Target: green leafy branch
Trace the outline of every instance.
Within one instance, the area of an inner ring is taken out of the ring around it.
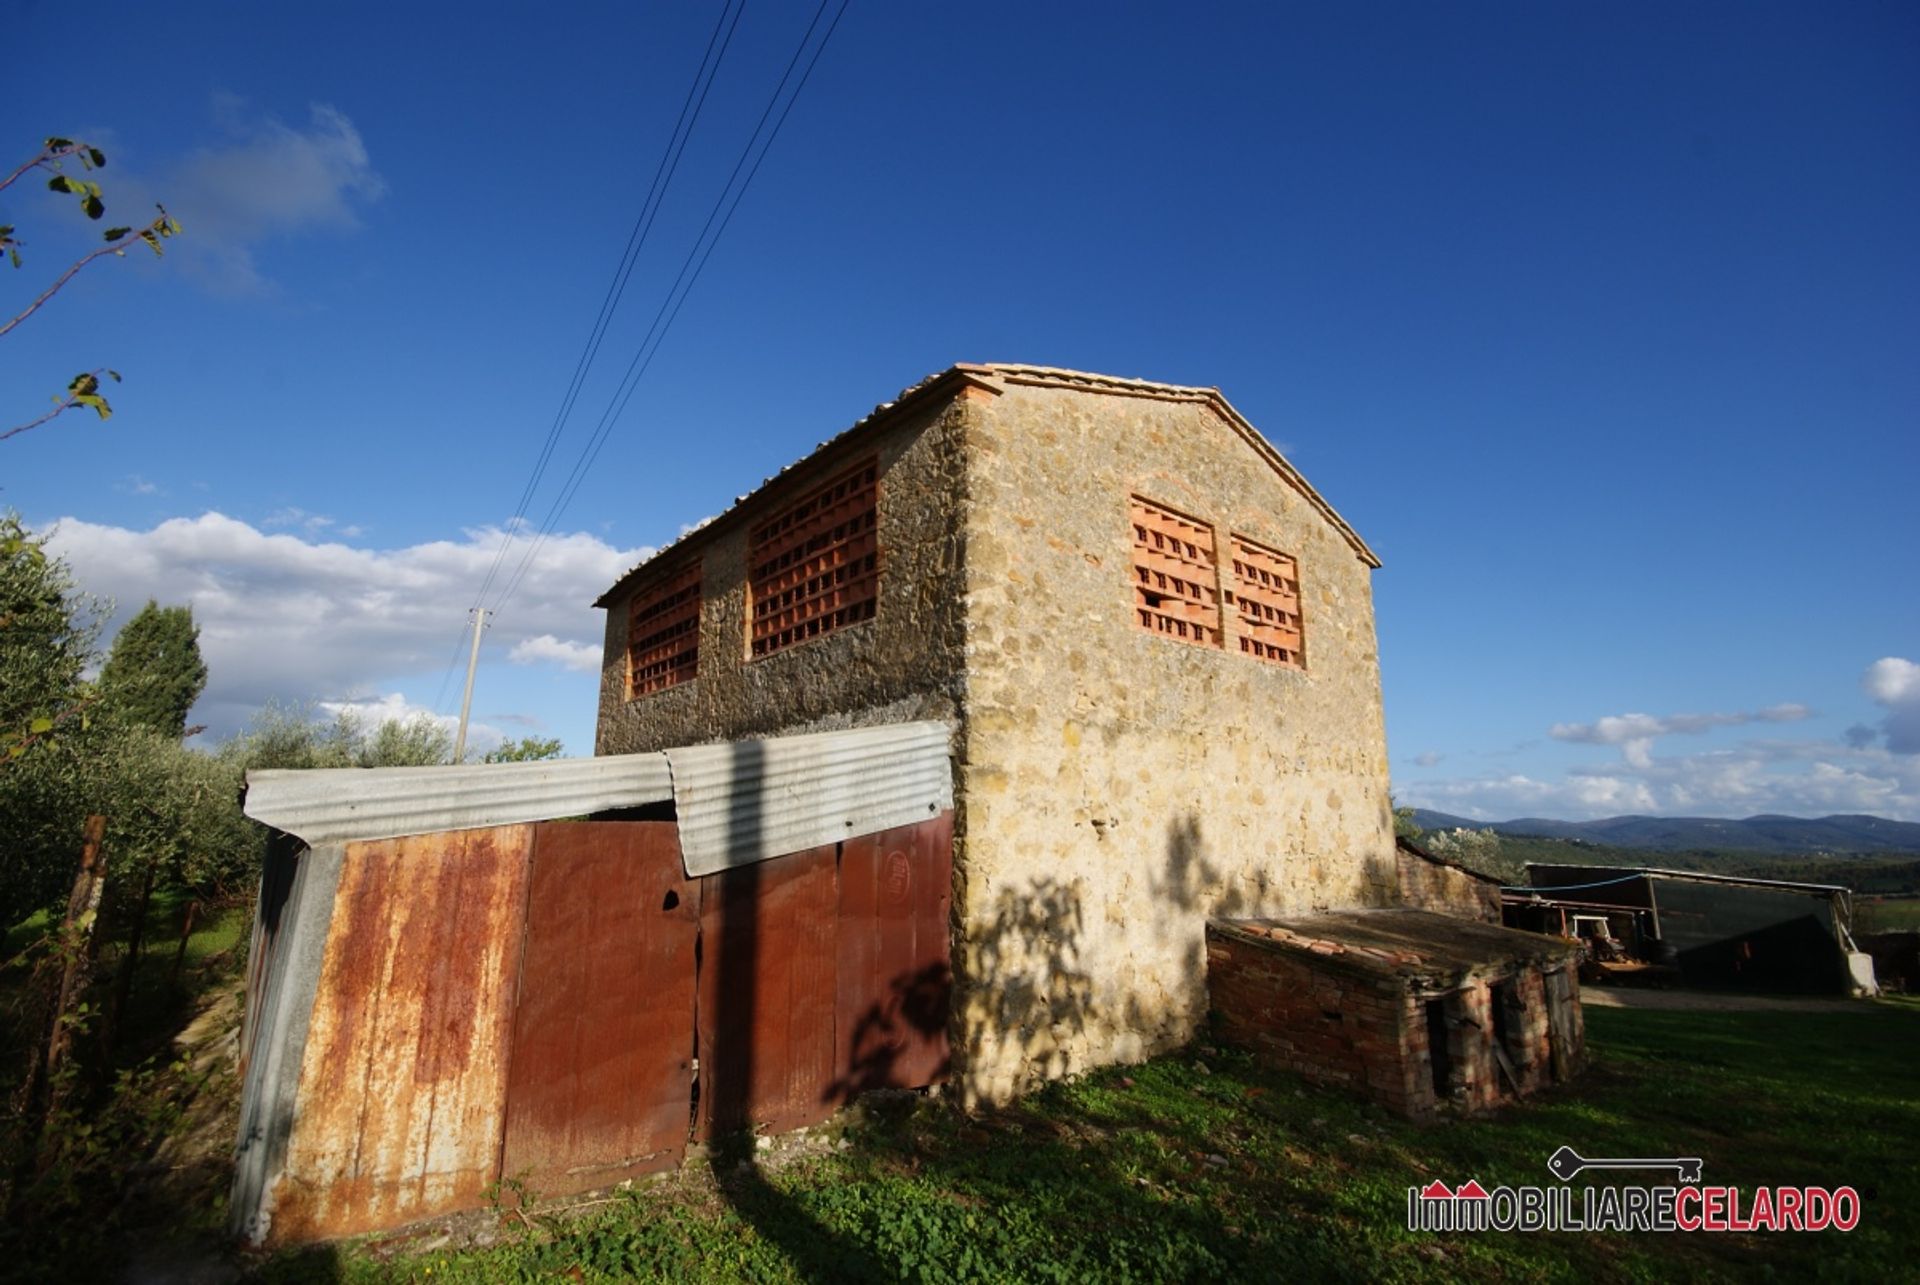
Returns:
[[[24,730],[14,733],[6,743],[0,745],[0,771],[23,756],[33,744],[52,735],[62,724],[77,716],[81,719],[81,729],[86,730],[90,725],[91,717],[90,710],[101,694],[93,690],[53,715],[39,715],[30,719]]]
[[[107,244],[83,256],[68,268],[20,313],[0,327],[0,336],[4,336],[24,321],[47,302],[79,272],[95,260],[107,255],[124,257],[125,249],[123,243],[131,235],[143,242],[158,256],[164,254],[161,241],[179,234],[180,226],[167,212],[163,206],[156,206],[160,213],[151,223],[141,228],[117,227],[107,229],[104,234]],[[16,247],[20,244],[13,236],[13,228],[9,225],[0,225],[0,246],[5,246],[18,264]]]
[[[40,151],[0,181],[0,192],[36,169],[49,171],[48,190],[74,196],[88,220],[101,220],[106,209],[98,182],[66,172],[66,162],[76,161],[85,173],[105,167],[106,155],[96,146],[60,137],[47,138]],[[128,243],[135,240],[144,243],[157,257],[164,253],[162,242],[181,233],[180,225],[159,205],[157,217],[143,227],[111,226],[102,233],[105,244],[79,258],[28,304],[26,308],[0,326],[0,336],[5,336],[35,313],[91,262],[106,255],[124,257]],[[104,368],[73,377],[64,397],[56,397],[54,409],[34,421],[0,433],[0,441],[32,429],[75,407],[89,407],[103,420],[111,416],[111,408],[100,392],[100,378],[104,373],[118,383],[120,375]],[[17,271],[22,265],[21,242],[13,225],[0,224],[0,247]]]
[[[35,428],[76,407],[91,408],[102,421],[112,416],[111,406],[100,392],[100,376],[105,375],[117,383],[122,380],[119,373],[106,367],[95,371],[81,373],[71,381],[65,394],[54,398],[54,407],[36,420],[0,432],[0,442]]]

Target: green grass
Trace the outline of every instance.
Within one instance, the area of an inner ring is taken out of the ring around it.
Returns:
[[[1856,936],[1883,931],[1920,929],[1920,898],[1877,899],[1855,898],[1853,930]]]
[[[1920,1005],[1890,1001],[1824,1013],[1690,1013],[1595,1009],[1586,1014],[1596,1064],[1580,1081],[1489,1120],[1422,1127],[1256,1067],[1240,1054],[1205,1046],[1137,1068],[1110,1070],[1047,1090],[1011,1111],[972,1121],[932,1102],[860,1126],[847,1150],[818,1149],[782,1167],[696,1166],[575,1213],[501,1219],[508,1239],[487,1249],[420,1253],[365,1245],[283,1257],[266,1265],[270,1278],[487,1282],[499,1280],[1059,1280],[1764,1279],[1889,1280],[1909,1273],[1920,1181],[1909,1150],[1920,1133]],[[1405,1188],[1429,1180],[1549,1184],[1544,1159],[1563,1143],[1589,1155],[1700,1154],[1708,1183],[1855,1185],[1865,1198],[1860,1228],[1849,1234],[1704,1235],[1494,1234],[1419,1237],[1404,1231]]]

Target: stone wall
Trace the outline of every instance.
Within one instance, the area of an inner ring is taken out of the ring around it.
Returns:
[[[645,752],[678,745],[958,716],[963,680],[960,510],[965,490],[956,405],[945,399],[901,416],[899,422],[809,459],[742,506],[673,547],[656,570],[668,574],[694,555],[703,560],[699,674],[695,680],[630,701],[625,697],[628,603],[650,580],[644,577],[609,601],[595,753]],[[874,618],[762,658],[748,660],[747,567],[749,528],[837,473],[876,454],[879,460],[880,597]]]
[[[1400,903],[1407,906],[1497,924],[1502,923],[1503,915],[1500,888],[1497,882],[1425,853],[1402,840],[1396,844],[1396,860]]]
[[[892,418],[835,444],[671,551],[653,571],[669,575],[694,554],[704,560],[700,658],[696,680],[629,702],[625,686],[627,603],[646,578],[610,597],[596,752],[621,754],[689,743],[930,718],[956,721],[955,1080],[969,1102],[1005,1100],[1035,1082],[1106,1063],[1141,1059],[1191,1038],[1206,1010],[1205,919],[1391,903],[1398,900],[1369,566],[1342,530],[1204,395],[1191,390],[1109,392],[1028,379],[1010,368],[971,368],[966,378],[926,386]],[[878,449],[880,598],[875,618],[759,660],[747,660],[747,527]],[[1225,647],[1198,647],[1150,633],[1134,624],[1130,498],[1136,495],[1211,525],[1219,542],[1220,589],[1234,591],[1229,532],[1298,558],[1305,640],[1304,671],[1241,655],[1234,610],[1222,611]]]
[[[1391,903],[1398,897],[1369,567],[1346,538],[1203,398],[1103,393],[1007,380],[1002,394],[964,403],[969,486],[966,508],[967,692],[957,787],[963,849],[956,863],[956,1078],[970,1101],[1006,1099],[1034,1082],[1106,1063],[1141,1059],[1190,1039],[1206,1010],[1206,918]],[[1298,558],[1305,632],[1304,672],[1240,655],[1230,609],[1225,648],[1199,647],[1150,633],[1134,623],[1130,499],[1134,494],[1212,525],[1221,548],[1221,589],[1232,590],[1229,531]]]

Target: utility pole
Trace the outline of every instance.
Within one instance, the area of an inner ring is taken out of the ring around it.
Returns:
[[[492,613],[477,607],[469,610],[473,620],[473,635],[453,756],[453,761],[457,765],[463,762],[473,686],[482,633],[487,616]]]

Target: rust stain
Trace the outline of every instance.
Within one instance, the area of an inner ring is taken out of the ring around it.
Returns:
[[[689,1117],[698,889],[684,874],[674,825],[662,822],[548,823],[540,827],[533,858],[526,949],[508,1085],[502,1172],[547,1195],[573,1194],[676,1164],[684,1153]]]
[[[671,823],[542,823],[348,845],[299,1082],[299,1109],[275,1199],[273,1241],[352,1235],[482,1204],[486,1185],[505,1174],[551,1196],[583,1191],[676,1163],[685,1153],[696,1041],[701,1063],[695,1133],[702,1138],[743,1128],[774,1132],[814,1123],[866,1088],[923,1086],[947,1074],[952,815],[688,881]]]
[[[496,1174],[515,981],[519,970],[532,826],[511,826],[347,845],[298,1091],[300,1104],[276,1198],[271,1237],[278,1241],[353,1234],[478,1204]]]

